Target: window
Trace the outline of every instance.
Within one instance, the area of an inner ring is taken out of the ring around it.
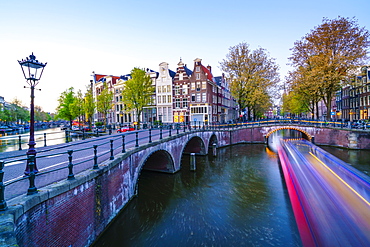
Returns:
[[[195,82],[192,82],[191,85],[191,90],[195,90]]]
[[[175,100],[175,106],[176,108],[180,108],[180,100],[181,99],[177,98]]]
[[[185,108],[189,107],[188,106],[188,103],[187,98],[183,98],[183,103],[182,107]],[[369,97],[370,99],[370,96]]]
[[[195,94],[192,94],[191,99],[192,102],[196,101],[195,100]]]
[[[167,92],[169,92],[170,94],[171,90],[171,85],[167,85]]]
[[[175,95],[179,95],[180,94],[179,89],[180,88],[177,84],[175,87]]]
[[[196,67],[196,72],[200,72],[200,67]]]
[[[168,103],[172,103],[172,95],[167,95],[167,101]]]
[[[166,103],[166,95],[163,95],[162,101],[163,99],[162,103]]]
[[[183,80],[183,73],[179,73],[179,80]]]
[[[198,73],[196,73],[196,79],[199,80],[200,80],[200,74]]]
[[[206,89],[206,82],[204,80],[202,83],[202,89]]]
[[[162,92],[165,93],[166,93],[166,86],[162,86]]]
[[[200,91],[200,82],[197,82],[196,85],[196,91]]]
[[[201,101],[201,95],[202,94],[198,93],[196,95],[196,101],[199,102]]]
[[[159,103],[161,103],[161,96],[158,96],[157,101]]]
[[[158,93],[161,93],[162,92],[161,87],[162,86],[158,86],[158,90],[157,88]]]
[[[206,102],[206,93],[202,93],[202,102]]]
[[[182,90],[184,95],[188,94],[188,85],[183,85],[183,86]]]

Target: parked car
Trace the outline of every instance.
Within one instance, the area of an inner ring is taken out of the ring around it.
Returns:
[[[128,131],[132,131],[136,129],[135,128],[127,126],[123,127],[122,127],[118,129],[117,128],[117,133],[123,133]]]
[[[0,126],[0,133],[3,134],[7,132],[12,132],[13,130],[13,129],[9,127],[4,125],[5,126]]]

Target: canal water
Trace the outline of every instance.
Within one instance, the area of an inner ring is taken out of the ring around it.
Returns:
[[[143,171],[140,176],[138,184],[138,194],[121,212],[100,237],[92,246],[136,246],[238,246],[302,246],[287,192],[276,154],[262,144],[242,144],[218,149],[217,157],[207,156],[196,156],[198,169],[194,172],[190,171],[189,156],[184,155],[182,162],[182,170],[175,174],[167,174]],[[370,170],[370,151],[343,150],[338,148],[324,147],[327,151],[338,155],[346,162],[354,161],[353,166],[367,174]],[[292,135],[298,137],[300,133]]]
[[[139,179],[138,194],[121,213],[109,227],[104,234],[93,246],[234,246],[302,246],[285,186],[282,179],[276,155],[263,145],[250,145],[246,144],[223,148],[218,150],[217,157],[205,156],[197,156],[197,169],[194,173],[190,171],[188,156],[184,156],[182,170],[173,175],[151,172],[142,172]]]
[[[36,150],[38,147],[42,147],[46,144],[48,146],[64,143],[66,142],[66,138],[65,131],[59,128],[54,128],[35,130],[35,134],[34,136],[36,144]],[[9,133],[8,135],[0,137],[0,152],[4,152],[13,151],[19,150],[19,136],[22,150],[27,150],[29,146],[28,147],[29,137],[29,131],[21,131],[17,132]],[[72,141],[81,139],[83,137],[75,136],[71,136],[69,140]],[[46,143],[44,142],[46,137]]]

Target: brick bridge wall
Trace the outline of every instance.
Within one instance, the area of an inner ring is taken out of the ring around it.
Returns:
[[[8,201],[9,209],[0,215],[0,246],[7,246],[19,244],[21,246],[89,246],[119,212],[137,193],[137,182],[142,169],[147,169],[173,173],[181,169],[181,157],[183,153],[190,153],[207,154],[210,146],[214,143],[219,147],[241,143],[264,143],[270,134],[283,126],[244,128],[220,131],[205,131],[185,133],[148,144],[135,149],[129,149],[126,153],[117,155],[114,160],[105,161],[99,165],[100,170],[90,170],[77,175],[75,180],[70,181],[66,180],[40,189],[38,194],[29,196],[22,196]],[[301,128],[300,131],[314,138],[315,143],[329,145],[354,148],[370,148],[370,134],[363,131],[350,131],[329,129]]]

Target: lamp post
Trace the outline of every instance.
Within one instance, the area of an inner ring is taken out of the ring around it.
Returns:
[[[35,146],[36,144],[34,138],[34,90],[38,83],[42,75],[44,68],[47,63],[42,63],[35,59],[37,58],[32,54],[24,60],[18,61],[21,67],[24,76],[31,90],[30,116],[30,131],[29,144],[28,142],[29,147],[27,152],[27,156],[31,155],[36,156],[36,151]],[[24,172],[25,175],[29,175],[30,172],[28,163]],[[37,173],[38,171],[36,166],[36,162],[35,160],[34,168],[34,172]],[[42,72],[38,73],[38,71],[40,68]]]

